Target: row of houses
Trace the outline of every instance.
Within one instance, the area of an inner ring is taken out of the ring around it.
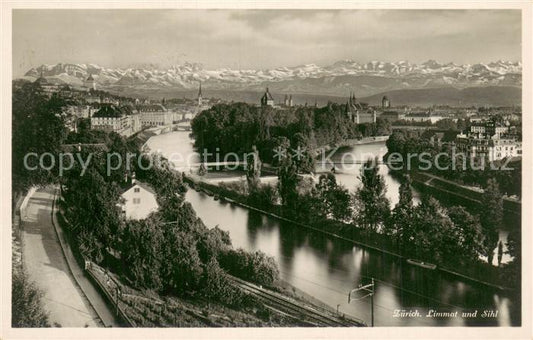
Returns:
[[[458,151],[465,153],[468,157],[477,158],[484,158],[493,161],[509,158],[522,157],[522,144],[521,135],[517,127],[510,125],[508,121],[499,121],[494,118],[484,122],[472,124],[467,132],[458,134],[456,138],[455,143]]]
[[[133,107],[127,106],[106,105],[101,107],[100,109],[90,116],[91,122],[91,127],[98,130],[111,131],[123,134],[139,132],[143,127],[150,127],[167,126],[185,120],[189,120],[193,118],[193,114],[189,112],[182,113],[168,110],[161,104],[153,104]]]

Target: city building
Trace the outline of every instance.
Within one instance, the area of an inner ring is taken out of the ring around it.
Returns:
[[[272,95],[270,94],[269,89],[268,87],[267,87],[265,92],[261,99],[261,106],[265,107],[266,106],[275,107],[274,99]]]
[[[346,113],[351,121],[357,124],[368,123],[376,123],[376,111],[372,109],[365,103],[358,102],[356,98],[354,93],[351,93],[349,99],[348,103],[346,105]]]
[[[89,90],[96,90],[96,82],[91,73],[86,80],[84,82],[84,87],[85,87]]]
[[[387,96],[383,96],[382,101],[382,109],[387,109],[391,107],[391,103],[388,97]]]
[[[399,120],[403,120],[405,117],[405,113],[397,111],[384,111],[380,116],[380,118],[386,119],[390,122],[398,121]]]
[[[97,112],[92,115],[91,120],[91,125],[92,129],[102,130],[107,131],[111,131],[119,133],[129,128],[130,126],[130,120],[128,116],[125,111],[121,108],[111,105],[104,105]]]
[[[127,183],[121,194],[122,202],[118,205],[121,209],[124,218],[128,220],[139,220],[147,218],[151,213],[157,211],[159,207],[157,201],[155,191],[150,186],[135,179],[135,173],[133,173],[131,179],[125,178]]]
[[[145,104],[143,105],[139,105],[136,107],[140,115],[140,121],[142,126],[152,126],[150,127],[169,125],[173,123],[174,119],[174,114],[166,109],[163,105],[159,104]]]
[[[74,116],[78,118],[89,118],[92,116],[93,112],[94,112],[98,111],[91,106],[89,105],[68,105],[66,108],[67,113],[72,116]]]
[[[415,112],[405,115],[403,119],[407,121],[416,122],[429,122],[433,124],[441,120],[447,118],[439,114],[432,113],[428,111],[424,111],[426,112]]]
[[[483,123],[472,124],[468,132],[457,135],[455,142],[458,152],[464,153],[470,158],[484,158],[493,161],[502,159],[522,156],[522,142],[518,133],[515,133],[511,127],[507,123],[501,122],[492,119]]]
[[[39,86],[41,93],[48,97],[51,97],[52,95],[60,90],[60,86],[56,84],[53,83],[44,77],[42,71],[40,77],[36,79],[34,83]]]
[[[137,113],[136,113],[129,116],[131,129],[132,133],[135,133],[141,130],[142,128],[141,114]]]
[[[291,107],[293,106],[293,102],[292,95],[287,95],[286,93],[284,100],[284,104],[282,104],[286,107]]]

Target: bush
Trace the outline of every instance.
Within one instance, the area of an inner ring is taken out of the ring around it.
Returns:
[[[277,203],[279,198],[278,195],[277,188],[273,186],[269,185],[262,185],[257,188],[258,189],[251,191],[248,197],[249,204],[260,206],[258,207],[268,207]]]
[[[14,271],[12,279],[12,327],[50,327],[47,312],[44,310],[42,302],[43,295],[41,291],[36,287],[34,283],[30,281],[26,273],[24,272]]]
[[[231,274],[244,280],[250,281],[261,285],[272,286],[279,278],[279,271],[273,258],[268,256],[262,252],[258,251],[252,253],[244,251],[242,248],[237,250],[230,250],[221,255],[220,262],[221,266]]]

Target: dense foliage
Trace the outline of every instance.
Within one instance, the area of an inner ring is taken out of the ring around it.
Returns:
[[[39,156],[45,153],[49,153],[56,159],[67,132],[65,125],[66,116],[63,112],[63,108],[66,104],[63,99],[55,95],[49,98],[40,93],[38,86],[32,83],[25,83],[14,88],[12,98],[12,175],[13,193],[24,190],[33,185],[40,185],[55,182],[57,177],[57,167],[46,170],[38,164],[38,158],[32,156],[27,159],[29,167],[37,167],[36,171],[27,169],[24,164],[24,157],[30,153],[35,153]],[[50,157],[45,157],[43,163],[47,168],[51,163]]]
[[[316,107],[299,107],[283,109],[278,109],[270,107],[259,107],[243,103],[218,104],[200,113],[192,122],[192,128],[196,147],[201,151],[206,150],[212,153],[218,152],[223,155],[230,152],[235,152],[241,156],[251,150],[253,145],[257,146],[263,160],[269,163],[275,162],[274,148],[279,144],[275,141],[282,136],[290,142],[289,146],[295,150],[299,145],[301,149],[313,150],[318,146],[336,144],[348,138],[359,138],[369,136],[390,134],[390,125],[387,121],[378,119],[376,123],[356,124],[351,121],[346,113],[346,106],[332,103],[320,108]],[[305,170],[309,171],[305,165],[298,165]]]
[[[25,271],[14,270],[12,278],[12,304],[11,315],[12,327],[22,327],[26,328],[31,327],[50,327],[48,316],[43,307],[42,293],[29,278]]]
[[[115,134],[108,134],[98,141],[104,143],[106,151],[91,149],[92,161],[82,176],[79,164],[69,172],[62,182],[62,210],[69,229],[82,255],[119,273],[135,287],[178,295],[200,295],[229,304],[239,299],[239,294],[229,283],[226,271],[233,273],[234,269],[225,260],[229,256],[248,265],[239,275],[244,279],[267,285],[275,283],[279,276],[275,262],[262,253],[249,254],[243,251],[233,252],[228,234],[218,228],[208,229],[196,215],[191,205],[184,200],[183,194],[186,190],[180,174],[171,171],[167,161],[157,156],[140,155],[136,152],[138,145]],[[128,185],[132,173],[136,174],[136,180],[149,184],[156,193],[159,210],[143,220],[126,220],[122,218],[119,206],[121,201],[120,194]],[[129,169],[125,163],[109,174],[105,166],[107,155],[115,154],[124,156],[129,153],[134,154]]]
[[[503,165],[503,162],[494,162],[494,169],[487,163],[483,169],[479,169],[479,164],[474,164],[469,161],[464,162],[466,165],[463,169],[463,158],[458,151],[455,155],[455,162],[452,164],[452,151],[445,145],[440,146],[430,142],[431,132],[394,131],[386,143],[388,150],[388,154],[384,156],[387,160],[390,154],[397,153],[401,154],[404,161],[408,159],[408,154],[415,155],[420,155],[425,152],[431,155],[430,159],[434,166],[435,160],[437,153],[442,153],[439,157],[438,161],[440,166],[444,168],[448,165],[448,169],[439,169],[435,166],[426,169],[426,164],[420,161],[418,156],[411,157],[410,166],[411,170],[421,169],[429,171],[435,174],[462,184],[484,187],[487,183],[489,179],[494,178],[498,183],[502,192],[511,195],[521,195],[521,176],[522,166],[520,160],[511,162],[506,166],[513,170],[500,169],[497,165]],[[449,130],[444,133],[444,139],[450,141],[454,139],[458,131]],[[404,162],[404,167],[408,166]]]
[[[383,176],[378,173],[377,159],[373,160],[368,160],[363,166],[359,178],[362,184],[356,191],[355,196],[357,204],[357,209],[355,219],[358,224],[369,230],[376,232],[383,224],[387,219],[390,212],[390,203],[386,196],[386,187]]]

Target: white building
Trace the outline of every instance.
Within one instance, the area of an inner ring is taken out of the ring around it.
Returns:
[[[459,134],[456,138],[457,151],[465,153],[468,157],[477,158],[485,158],[491,161],[501,160],[505,158],[522,157],[522,143],[515,134],[510,133],[510,129],[507,125],[497,123],[493,121],[489,121],[482,124],[476,123],[471,126],[468,134]]]
[[[441,115],[428,112],[415,112],[417,113],[412,113],[405,115],[403,119],[407,121],[416,122],[430,122],[434,124],[439,121],[444,119],[447,118]]]
[[[123,202],[119,204],[122,210],[123,215],[125,219],[136,220],[146,219],[151,213],[157,211],[159,207],[156,198],[155,192],[151,187],[144,183],[137,181],[133,177],[131,184],[122,192],[121,197]]]
[[[107,131],[111,131],[119,133],[124,130],[128,129],[130,126],[130,117],[124,114],[120,108],[110,105],[104,106],[91,117],[91,128],[94,129]]]
[[[151,104],[147,105],[141,105],[137,106],[137,109],[140,113],[141,126],[152,126],[150,127],[158,126],[162,126],[169,125],[173,123],[174,113],[167,110],[163,105],[159,104]]]

